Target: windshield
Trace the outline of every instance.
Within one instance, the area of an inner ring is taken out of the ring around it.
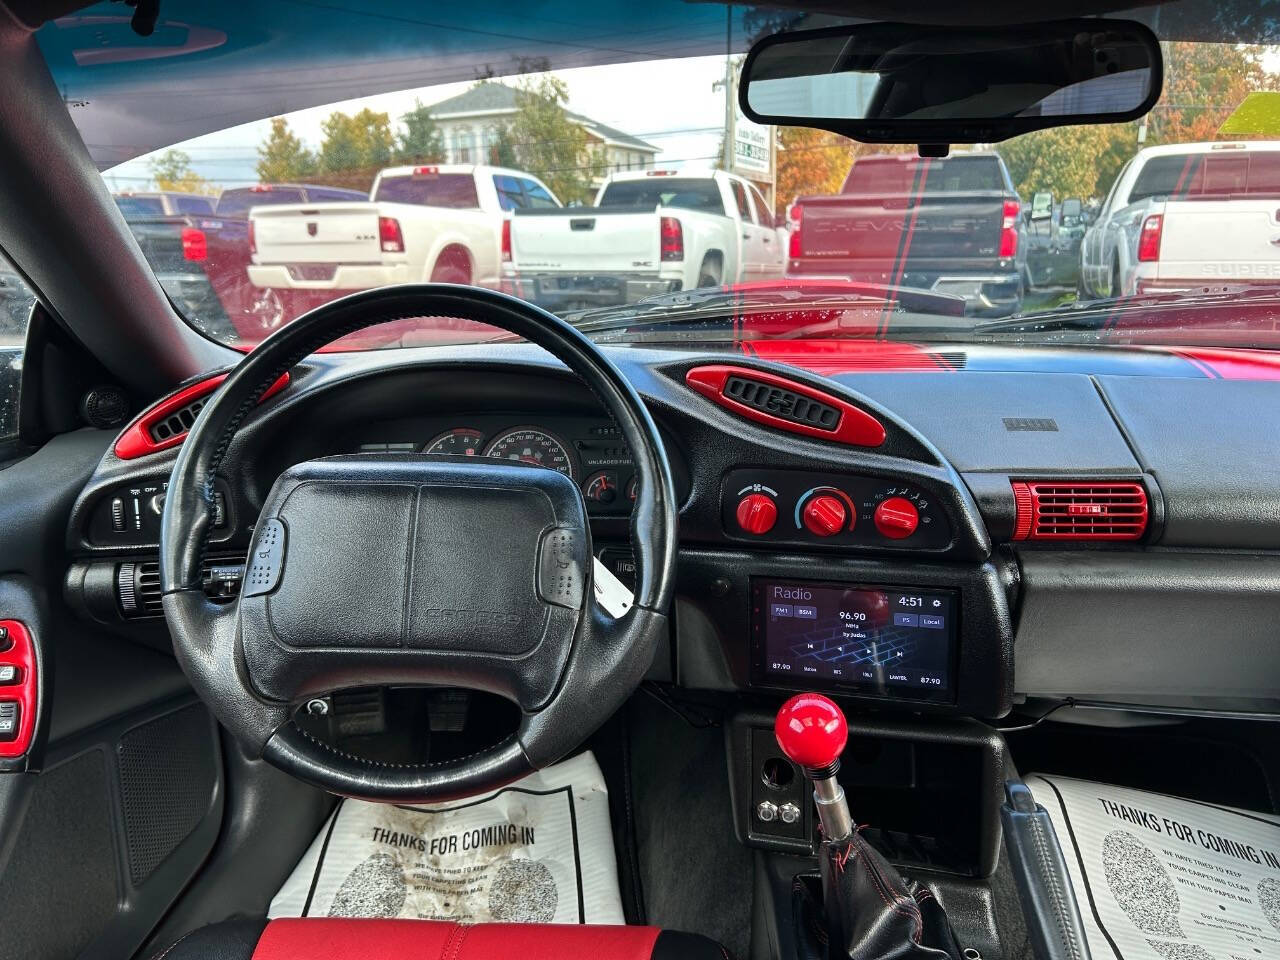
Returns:
[[[358,290],[423,281],[473,284],[519,296],[612,341],[653,344],[802,338],[1185,344],[1275,347],[1280,341],[1280,175],[1280,49],[1253,19],[1230,25],[1206,3],[1162,18],[1146,8],[1126,14],[1153,27],[1163,42],[1165,88],[1153,111],[1131,122],[1047,129],[1002,142],[956,146],[943,158],[921,158],[913,145],[871,146],[807,127],[757,126],[736,105],[745,51],[762,36],[833,21],[801,12],[659,0],[641,15],[625,5],[586,12],[559,0],[528,25],[514,12],[387,4],[388,11],[327,4],[303,17],[285,0],[257,4],[254,20],[230,8],[171,0],[153,39],[141,40],[109,2],[44,27],[37,38],[121,212],[176,309],[207,335],[245,349],[312,308]],[[491,339],[496,331],[453,319],[419,318],[347,345],[369,347]]]

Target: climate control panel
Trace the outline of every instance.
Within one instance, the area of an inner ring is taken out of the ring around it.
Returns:
[[[951,545],[951,533],[945,514],[934,496],[916,484],[865,476],[805,471],[740,469],[727,475],[722,488],[722,523],[727,534],[735,539],[782,544],[826,544],[832,546],[877,546],[939,550]]]

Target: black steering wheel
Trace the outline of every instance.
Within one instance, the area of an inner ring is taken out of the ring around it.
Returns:
[[[672,476],[660,436],[639,395],[594,344],[571,326],[535,306],[494,291],[423,283],[364,292],[324,305],[280,329],[243,359],[197,418],[172,470],[162,521],[160,559],[163,608],[179,662],[202,700],[251,753],[316,786],[347,796],[383,801],[432,802],[485,792],[566,756],[617,709],[639,684],[665,631],[675,569],[676,505]],[[234,434],[271,385],[303,357],[346,334],[383,322],[418,316],[452,316],[501,327],[544,348],[585,381],[616,421],[633,455],[639,482],[630,524],[636,569],[634,604],[616,619],[594,600],[591,541],[583,499],[572,479],[547,468],[480,459],[384,455],[327,457],[291,466],[276,480],[256,523],[240,598],[235,606],[212,604],[201,588],[201,567],[214,510],[213,482]],[[470,756],[441,763],[386,764],[355,757],[311,736],[292,720],[298,703],[338,689],[386,684],[449,685],[500,694],[520,707],[519,727],[508,739]]]

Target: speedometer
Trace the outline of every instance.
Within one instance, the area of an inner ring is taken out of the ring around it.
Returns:
[[[500,434],[489,445],[484,454],[488,457],[514,461],[552,468],[576,480],[572,458],[564,444],[552,435],[539,429],[527,427],[517,427]]]

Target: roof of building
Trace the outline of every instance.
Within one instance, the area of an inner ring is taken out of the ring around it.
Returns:
[[[504,84],[484,80],[463,93],[431,105],[430,110],[434,119],[454,119],[478,114],[512,112],[516,109],[516,90]],[[638,150],[654,153],[660,152],[660,148],[622,131],[572,111],[565,111],[570,118],[577,121],[591,132],[607,141]]]

